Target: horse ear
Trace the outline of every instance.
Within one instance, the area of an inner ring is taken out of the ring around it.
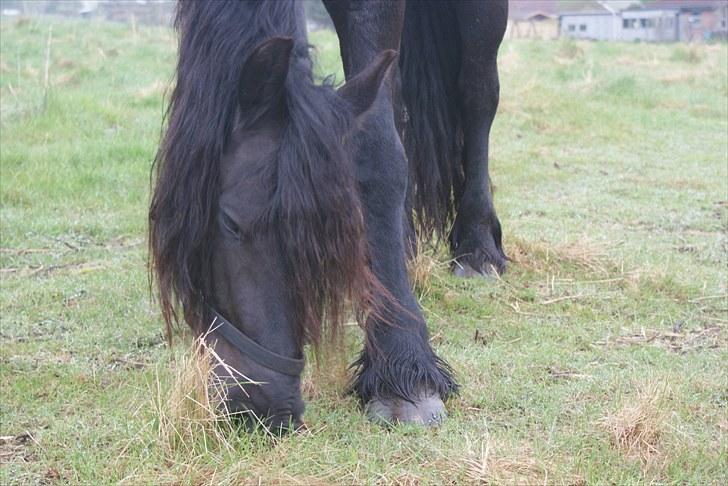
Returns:
[[[268,104],[282,97],[284,83],[288,74],[293,43],[293,39],[286,37],[275,37],[267,40],[257,46],[250,55],[243,66],[238,88],[240,106],[245,107]]]
[[[383,81],[390,77],[393,71],[392,67],[397,56],[397,52],[393,50],[385,50],[377,55],[375,59],[363,70],[350,79],[345,85],[338,89],[338,94],[344,99],[350,103],[353,109],[355,116],[359,116],[368,110],[374,103],[380,91],[385,84]]]

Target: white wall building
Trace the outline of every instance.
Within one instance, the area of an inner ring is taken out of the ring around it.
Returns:
[[[622,20],[620,40],[629,41],[666,42],[679,40],[679,12],[675,9],[660,9],[650,10],[646,9],[644,10],[626,10],[621,13]]]
[[[621,31],[622,19],[618,14],[614,14],[605,10],[603,11],[563,12],[559,17],[559,31],[561,36],[578,39],[601,40],[617,40]]]
[[[594,10],[586,11],[563,12],[559,16],[558,32],[560,36],[578,39],[633,42],[637,41],[654,42],[692,41],[728,38],[728,0],[658,0],[648,3],[636,3],[625,0],[621,2],[614,0],[599,0],[594,3]]]

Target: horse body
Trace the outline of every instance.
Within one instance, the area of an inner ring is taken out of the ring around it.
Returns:
[[[150,249],[166,322],[171,325],[178,307],[189,325],[201,335],[209,328],[212,315],[218,316],[261,350],[249,353],[215,330],[207,336],[230,367],[262,385],[245,386],[228,397],[232,411],[252,411],[280,430],[298,423],[303,412],[299,376],[284,373],[270,362],[301,360],[304,342],[319,344],[324,319],[334,332],[344,316],[346,303],[354,303],[366,332],[366,346],[357,362],[352,386],[373,419],[435,424],[444,418],[443,400],[458,388],[447,365],[432,351],[423,315],[411,290],[405,263],[416,231],[421,235],[447,234],[446,227],[454,223],[450,238],[459,274],[466,275],[504,269],[505,258],[500,245],[500,229],[488,187],[487,139],[497,103],[498,84],[495,57],[505,23],[506,1],[445,3],[366,0],[325,1],[339,36],[347,83],[337,91],[313,83],[301,5],[293,0],[242,2],[179,2],[177,24],[181,36],[177,79],[168,114],[169,124],[157,158],[157,181],[150,210]],[[214,370],[221,379],[235,380],[228,368]],[[398,67],[393,66],[394,53],[401,48]]]

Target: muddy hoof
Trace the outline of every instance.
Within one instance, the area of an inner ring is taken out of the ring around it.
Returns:
[[[370,420],[376,423],[390,424],[405,423],[421,424],[427,426],[437,426],[441,424],[446,417],[445,406],[437,393],[423,394],[422,398],[418,399],[413,403],[399,398],[375,398],[368,402],[365,407],[365,413]]]

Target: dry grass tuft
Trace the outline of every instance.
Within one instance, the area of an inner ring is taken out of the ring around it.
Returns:
[[[605,276],[617,269],[617,265],[608,258],[608,249],[605,245],[595,242],[580,240],[558,245],[550,245],[544,242],[527,242],[514,238],[506,251],[512,260],[519,265],[540,273],[553,272],[565,264],[569,264],[587,270],[593,274]]]
[[[419,299],[429,294],[432,288],[432,280],[438,269],[445,269],[449,266],[450,262],[443,262],[437,259],[437,250],[429,245],[418,240],[415,255],[408,263],[408,272],[413,289]]]
[[[191,458],[212,452],[233,452],[232,438],[237,432],[237,427],[226,405],[226,399],[230,385],[222,382],[212,372],[216,366],[223,366],[231,376],[240,377],[235,386],[253,382],[223,362],[212,347],[207,346],[203,336],[195,340],[191,350],[181,354],[174,360],[172,382],[166,386],[162,384],[158,372],[156,382],[156,391],[153,395],[154,408],[158,423],[158,444],[168,457],[180,454]]]
[[[623,346],[650,345],[660,347],[680,354],[707,349],[728,349],[728,337],[724,331],[724,327],[720,325],[706,325],[690,330],[682,330],[674,328],[673,331],[656,330],[643,327],[637,332],[626,330],[621,335],[614,337],[608,336],[607,338],[596,341],[592,344],[599,346]]]
[[[524,485],[543,484],[548,482],[548,470],[546,465],[536,460],[529,449],[520,449],[515,456],[503,456],[496,453],[493,443],[489,440],[482,443],[479,457],[471,458],[464,460],[467,467],[465,473],[470,483],[478,484],[512,484]]]
[[[27,431],[18,435],[0,436],[0,464],[21,463],[29,463],[35,461],[36,457],[31,450],[33,444],[37,445],[37,441],[30,432]]]
[[[667,412],[664,408],[664,402],[669,393],[667,385],[652,382],[637,388],[636,397],[629,397],[617,412],[608,415],[600,421],[601,425],[610,435],[612,445],[624,453],[627,457],[638,458],[645,464],[660,454],[660,442],[666,427],[668,416]]]

